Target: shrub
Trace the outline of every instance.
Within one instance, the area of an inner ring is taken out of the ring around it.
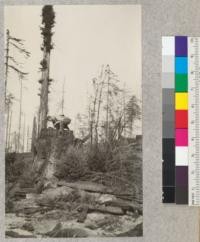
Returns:
[[[23,172],[25,165],[25,164],[23,159],[17,159],[16,154],[17,153],[9,153],[11,154],[6,154],[5,158],[6,174],[6,179],[9,181],[15,181]]]
[[[98,146],[98,147],[94,145],[94,146],[89,148],[89,152],[87,152],[87,162],[89,167],[91,171],[102,172],[106,172],[106,163],[107,161],[112,159],[112,151],[107,143],[100,143]]]
[[[64,179],[70,181],[74,181],[78,180],[86,174],[88,170],[87,161],[86,163],[85,155],[82,149],[74,147],[75,146],[71,146],[67,149],[68,150],[61,155],[61,159],[56,163],[56,171],[55,176],[60,179]]]

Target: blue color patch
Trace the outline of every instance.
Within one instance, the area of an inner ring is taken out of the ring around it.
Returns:
[[[188,58],[186,57],[176,57],[175,60],[175,73],[180,74],[187,74],[188,72]]]

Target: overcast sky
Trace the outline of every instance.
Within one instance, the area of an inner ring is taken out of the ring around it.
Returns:
[[[56,15],[53,39],[54,47],[51,54],[50,75],[55,81],[52,85],[51,90],[49,108],[50,106],[50,114],[59,114],[58,104],[61,99],[61,91],[64,77],[66,81],[65,90],[65,115],[69,116],[73,120],[77,113],[84,113],[87,105],[87,92],[90,92],[91,81],[99,72],[101,65],[109,64],[112,71],[116,73],[121,81],[126,84],[129,91],[141,99],[141,8],[137,5],[74,5],[58,5],[53,7]],[[15,59],[25,63],[23,70],[29,72],[27,80],[24,80],[23,99],[23,111],[26,116],[26,124],[31,127],[34,114],[37,111],[39,103],[39,96],[37,96],[39,86],[38,81],[41,76],[39,69],[39,64],[42,58],[42,53],[40,49],[42,42],[42,38],[40,32],[42,6],[7,6],[5,9],[5,29],[9,29],[12,36],[23,39],[27,50],[31,52],[31,57],[26,60],[11,47],[10,53]],[[10,70],[8,82],[8,90],[13,93],[19,99],[19,83],[18,76]],[[19,107],[19,102],[15,101],[13,108],[13,129],[16,129],[18,125]]]

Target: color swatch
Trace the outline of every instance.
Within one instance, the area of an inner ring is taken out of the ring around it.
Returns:
[[[162,100],[162,107],[163,113],[162,118],[163,122],[162,131],[162,139],[163,161],[163,203],[175,203],[175,114],[175,99],[174,95],[175,89],[175,78],[174,74],[175,66],[175,44],[174,37],[163,37],[162,40]]]
[[[186,122],[188,119],[188,87],[187,89],[188,83],[187,84],[188,76],[188,50],[187,37],[183,36],[176,36],[175,39],[175,108],[176,112],[177,112],[175,116],[178,120],[175,119],[175,153],[176,175],[175,202],[178,204],[188,204],[188,123]]]
[[[183,36],[162,37],[162,94],[163,100],[162,104],[163,110],[163,127],[162,131],[163,155],[163,202],[169,203],[186,204],[188,203],[188,42],[187,37]]]
[[[162,118],[163,130],[162,134],[163,158],[163,202],[165,203],[188,204],[192,206],[200,206],[200,71],[200,62],[199,58],[200,54],[200,37],[172,36],[170,37],[162,37],[162,95],[163,99],[162,103],[163,113]]]

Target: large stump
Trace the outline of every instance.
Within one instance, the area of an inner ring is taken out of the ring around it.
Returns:
[[[35,181],[36,187],[40,190],[44,189],[43,188],[48,186],[53,187],[55,186],[57,182],[57,178],[55,177],[56,167],[56,162],[60,159],[62,154],[72,145],[74,144],[74,139],[73,131],[68,130],[64,130],[61,132],[57,130],[53,129],[48,129],[42,131],[39,138],[37,140],[34,145],[34,158],[33,169],[35,173]]]

